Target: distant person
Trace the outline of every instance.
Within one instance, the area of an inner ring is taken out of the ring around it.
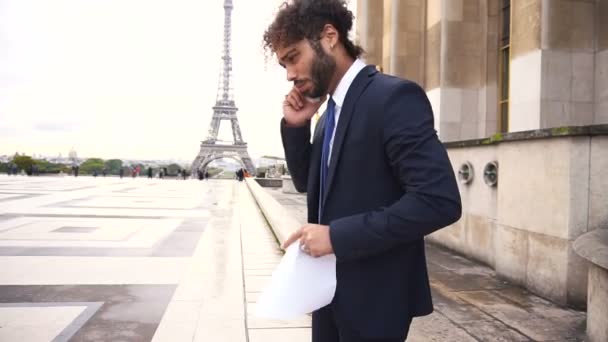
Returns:
[[[132,168],[131,171],[132,178],[135,178],[137,174],[137,172],[136,168]]]
[[[122,179],[124,175],[124,168],[121,167],[119,171],[120,180],[121,179]]]
[[[107,173],[107,169],[105,167],[104,169],[103,167],[102,172],[103,177],[106,177]]]
[[[147,172],[149,180],[150,179],[154,178],[153,177],[153,171],[151,167],[149,167]]]
[[[162,179],[163,179],[164,175],[164,171],[162,167],[159,172],[159,178]]]
[[[185,169],[183,170],[182,171],[183,180],[186,180],[187,178],[187,172]]]
[[[206,180],[210,179],[209,178],[209,172],[207,171],[205,171],[204,178]]]

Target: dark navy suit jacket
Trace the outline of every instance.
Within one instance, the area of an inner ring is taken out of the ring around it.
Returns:
[[[329,170],[327,192],[323,194],[325,206],[320,222],[318,218],[319,188],[319,173],[324,124],[324,116],[319,120],[311,144],[310,125],[298,128],[287,127],[282,119],[281,132],[287,162],[296,190],[308,193],[308,222],[329,225],[331,241],[337,260],[337,287],[332,306],[338,324],[345,324],[362,335],[371,337],[400,336],[412,317],[430,314],[433,310],[425,257],[424,236],[458,220],[461,215],[461,202],[454,174],[448,156],[435,131],[432,109],[424,91],[416,83],[379,73],[371,66],[367,66],[359,72],[347,92],[336,129]]]

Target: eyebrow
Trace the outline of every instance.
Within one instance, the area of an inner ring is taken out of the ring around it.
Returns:
[[[283,67],[285,67],[283,60],[293,52],[297,52],[296,48],[291,48],[287,53],[282,56],[284,57],[279,58],[279,64]]]

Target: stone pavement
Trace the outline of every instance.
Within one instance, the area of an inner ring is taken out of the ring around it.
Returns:
[[[161,180],[78,177],[10,177],[0,174],[0,341],[244,341],[257,342],[289,340],[295,342],[310,340],[310,320],[306,317],[288,322],[277,322],[258,319],[252,315],[257,296],[281,257],[274,238],[244,184],[231,181]]]
[[[561,307],[498,278],[490,268],[459,256],[447,250],[431,244],[427,244],[427,261],[432,288],[435,312],[428,316],[414,319],[408,341],[585,341],[585,313]],[[306,196],[299,194],[283,194],[280,189],[264,188],[299,222],[306,223]]]
[[[272,321],[256,318],[253,314],[257,298],[281,258],[277,243],[245,184],[227,180],[200,181],[131,179],[79,177],[10,177],[0,174],[0,341],[236,341],[265,342],[282,341],[299,342],[310,341],[310,320],[308,315],[292,321]],[[490,269],[430,245],[428,255],[436,309],[434,314],[414,321],[410,341],[578,341],[584,337],[584,313],[562,308],[496,278]],[[304,219],[304,197],[271,191],[301,223]]]

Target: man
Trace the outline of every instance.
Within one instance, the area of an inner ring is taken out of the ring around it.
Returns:
[[[336,259],[337,288],[331,304],[314,312],[312,318],[312,338],[313,342],[403,341],[407,336],[412,318],[432,313],[432,303],[425,259],[424,236],[458,220],[461,214],[461,203],[453,171],[446,152],[435,132],[431,107],[424,91],[416,83],[379,73],[374,66],[366,66],[359,58],[363,50],[348,39],[353,17],[342,0],[293,0],[283,5],[264,35],[265,48],[276,55],[294,86],[284,99],[281,132],[288,166],[297,190],[308,193],[308,224],[300,228],[284,243],[284,247],[298,240],[302,250],[314,257],[335,253]],[[317,124],[311,143],[310,120],[328,95],[327,109]]]

